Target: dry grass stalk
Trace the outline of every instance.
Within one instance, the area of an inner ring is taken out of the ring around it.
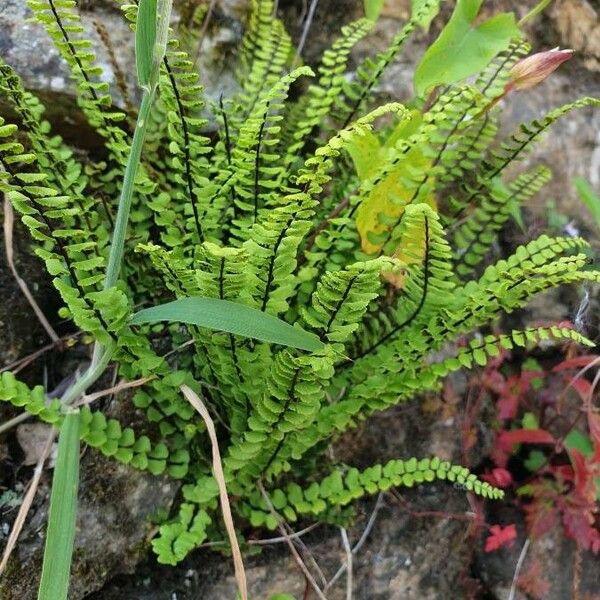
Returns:
[[[373,528],[376,522],[379,511],[384,505],[384,495],[381,491],[378,496],[373,510],[370,516],[366,526],[360,538],[356,544],[352,549],[352,556],[356,555],[365,543]],[[327,584],[325,587],[325,592],[331,588],[343,574],[348,567],[348,563],[344,562],[333,577]]]
[[[293,556],[309,584],[310,584],[320,600],[328,600],[319,587],[317,583],[305,564],[290,538],[289,534],[286,530],[282,517],[278,514],[261,482],[258,482],[257,486],[266,502],[272,515],[276,519],[280,533],[285,540]]]
[[[52,429],[35,467],[33,476],[14,523],[4,551],[0,565],[0,576],[4,571],[24,525],[26,518],[34,499],[37,491],[45,462],[50,454],[57,433],[56,429]]]
[[[236,579],[241,598],[243,600],[248,600],[246,575],[239,546],[235,532],[234,524],[228,497],[217,438],[214,423],[205,405],[197,394],[190,388],[186,384],[179,387],[186,398],[201,416],[205,422],[212,446],[213,469],[215,478],[217,482],[219,490],[221,509],[225,525],[231,545]]]
[[[156,378],[156,376],[148,376],[150,377],[141,378],[130,382],[128,381],[121,381],[116,385],[106,389],[87,395],[85,395],[75,404],[76,406],[87,405],[105,396],[116,394],[125,390],[138,387]]]
[[[511,587],[509,595],[508,600],[514,600],[516,595],[517,589],[518,579],[526,556],[530,545],[530,540],[531,539],[527,538],[523,546],[519,556],[517,562],[511,585]]]
[[[21,278],[16,269],[14,262],[13,240],[14,218],[14,213],[12,205],[6,196],[4,202],[4,228],[5,252],[8,265],[23,294],[29,303],[38,319],[53,342],[57,343],[60,339],[46,318],[30,291],[25,281]]]
[[[353,554],[350,545],[347,532],[345,528],[341,527],[340,529],[342,540],[343,546],[346,553],[347,582],[346,589],[346,600],[352,600],[353,590]]]

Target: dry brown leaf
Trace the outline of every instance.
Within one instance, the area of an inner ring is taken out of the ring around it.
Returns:
[[[48,437],[53,429],[51,426],[41,423],[26,423],[18,426],[16,430],[17,439],[25,455],[23,464],[29,466],[37,463],[45,452]]]

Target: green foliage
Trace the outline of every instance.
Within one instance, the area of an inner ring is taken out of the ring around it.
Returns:
[[[364,0],[364,8],[366,17],[374,22],[378,18],[381,11],[383,7],[385,0]]]
[[[498,54],[506,49],[514,38],[521,36],[512,13],[499,14],[477,25],[473,24],[478,14],[483,0],[457,0],[452,16],[436,41],[429,47],[415,72],[415,87],[418,95],[422,96],[435,86],[455,83],[479,72]]]
[[[600,230],[600,196],[595,192],[591,186],[585,179],[579,177],[574,179],[575,183],[576,189],[580,198],[590,212],[594,220],[595,225],[598,230]]]
[[[325,517],[329,520],[336,520],[335,512],[367,494],[372,495],[382,491],[386,491],[393,487],[410,487],[427,482],[431,483],[437,480],[446,480],[486,498],[499,499],[503,498],[503,492],[480,480],[465,468],[436,458],[419,460],[413,457],[407,460],[392,460],[383,465],[375,465],[362,471],[355,468],[337,469],[320,481],[315,481],[303,489],[297,483],[290,483],[284,488],[273,489],[269,494],[275,509],[283,515],[287,521],[294,522],[301,516]],[[242,514],[256,527],[265,526],[270,529],[275,529],[277,525],[259,491],[254,491],[249,494],[247,502],[241,509]]]
[[[345,26],[316,69],[291,69],[292,45],[269,0],[255,0],[239,57],[240,91],[216,107],[207,107],[191,60],[171,31],[157,81],[158,98],[147,120],[146,144],[133,185],[130,227],[124,240],[124,262],[117,285],[103,286],[116,198],[134,142],[127,115],[113,105],[72,1],[38,0],[30,4],[70,67],[83,114],[105,142],[103,162],[75,154],[44,122],[42,103],[24,89],[12,69],[0,63],[0,94],[15,108],[16,123],[0,118],[0,186],[20,213],[65,305],[61,313],[102,345],[112,347],[120,375],[129,380],[148,378],[130,400],[145,420],[131,428],[82,406],[80,440],[126,464],[183,479],[181,501],[152,544],[161,562],[176,564],[203,541],[220,539],[218,489],[211,470],[210,448],[204,425],[179,391],[183,383],[202,396],[216,423],[227,486],[238,525],[276,526],[255,484],[262,481],[276,509],[288,520],[313,517],[337,523],[350,518],[350,501],[386,489],[445,479],[492,500],[502,495],[462,468],[438,459],[395,460],[360,471],[332,460],[325,451],[332,441],[370,415],[440,387],[448,372],[484,364],[500,350],[540,343],[590,343],[574,329],[549,325],[496,335],[486,335],[502,315],[524,307],[533,295],[559,285],[599,281],[600,273],[587,267],[586,241],[542,235],[499,259],[496,239],[517,207],[536,194],[550,177],[550,169],[536,166],[506,182],[504,174],[552,124],[572,111],[600,104],[589,97],[557,109],[522,126],[509,140],[498,140],[499,105],[512,65],[529,50],[518,38],[512,17],[502,15],[474,28],[471,23],[481,2],[459,3],[453,21],[419,68],[420,89],[445,83],[444,89],[405,107],[397,103],[366,109],[382,75],[417,28],[428,26],[442,1],[414,0],[412,16],[383,52],[359,65],[354,79],[345,77],[351,49],[373,26],[367,18]],[[0,379],[0,398],[58,426],[64,418],[57,400],[48,400],[42,386],[30,388],[5,372]],[[463,43],[463,68],[450,63],[441,82],[427,73],[429,57],[449,43]],[[255,334],[263,321],[289,324],[282,338]],[[217,302],[233,309],[226,319],[203,310]],[[208,138],[206,113],[213,108],[218,130]],[[121,3],[134,30],[138,6]],[[291,349],[288,333],[311,341]],[[489,30],[480,54],[468,49]],[[234,326],[242,313],[256,317]],[[471,84],[453,84],[472,75]],[[144,308],[132,320],[134,305]]]

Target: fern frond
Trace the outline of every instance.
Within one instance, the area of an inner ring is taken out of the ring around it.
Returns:
[[[317,71],[318,82],[311,84],[300,102],[296,103],[286,119],[282,136],[282,148],[286,153],[287,157],[286,164],[291,166],[304,147],[308,138],[314,131],[322,126],[324,119],[328,116],[339,97],[346,80],[345,75],[351,50],[371,30],[373,23],[366,19],[361,19],[341,28],[341,36],[324,53]]]
[[[521,125],[518,132],[511,135],[508,141],[504,142],[498,149],[491,151],[489,156],[481,164],[481,168],[476,171],[470,179],[474,183],[469,183],[462,186],[462,195],[454,201],[458,208],[454,217],[458,218],[471,204],[478,194],[486,188],[487,183],[497,177],[511,164],[515,161],[521,159],[537,140],[556,122],[574,110],[582,108],[600,106],[600,99],[585,97],[574,102],[566,104],[551,111],[543,117]]]
[[[485,257],[496,240],[498,233],[510,217],[512,211],[537,193],[551,178],[551,173],[548,168],[541,166],[530,172],[524,173],[506,187],[498,180],[492,181],[486,193],[482,193],[476,197],[477,204],[475,209],[457,230],[454,239],[454,244],[457,250],[457,255],[455,267],[457,274],[463,277],[473,272]]]
[[[440,5],[442,0],[424,0],[410,19],[393,39],[387,48],[372,59],[368,57],[363,64],[358,67],[356,80],[345,86],[343,97],[338,100],[336,109],[336,118],[343,123],[342,128],[347,127],[360,109],[363,103],[367,101],[384,72],[397,56],[424,16],[432,13],[436,7]]]
[[[456,354],[426,368],[425,373],[429,372],[433,377],[443,377],[451,372],[464,368],[472,368],[476,366],[486,366],[490,359],[498,356],[502,350],[511,350],[517,347],[530,347],[542,343],[566,341],[572,341],[583,346],[594,347],[594,343],[573,329],[556,326],[530,328],[523,330],[513,330],[510,334],[488,335],[482,338],[476,336],[465,348],[461,348]]]
[[[451,482],[484,498],[501,499],[505,496],[502,491],[479,479],[466,468],[451,464],[436,457],[429,459],[418,459],[414,457],[406,460],[392,460],[384,465],[378,464],[361,471],[355,468],[337,469],[319,482],[314,482],[304,489],[295,483],[268,492],[273,505],[289,521],[294,522],[301,516],[323,516],[333,512],[366,495],[371,495],[397,487],[407,487],[434,482],[438,480]],[[277,526],[269,516],[269,509],[259,491],[250,492],[247,502],[240,507],[241,514],[246,517],[254,527],[265,526],[271,530]]]
[[[187,450],[181,449],[172,453],[162,442],[156,445],[152,444],[147,436],[136,437],[131,427],[123,429],[116,419],[107,419],[103,413],[98,411],[93,412],[85,405],[81,410],[81,427],[80,436],[82,441],[99,450],[106,456],[112,457],[137,469],[148,470],[156,476],[166,470],[172,477],[183,478],[187,472],[189,457]],[[43,386],[37,386],[32,389],[22,382],[18,381],[11,372],[4,372],[0,377],[0,400],[10,402],[13,406],[21,408],[45,422],[58,427],[64,418],[61,408],[60,398],[47,399]]]

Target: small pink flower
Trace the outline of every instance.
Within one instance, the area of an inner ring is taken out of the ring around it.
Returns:
[[[516,63],[511,70],[511,79],[506,86],[507,90],[523,90],[535,86],[544,80],[551,74],[564,62],[570,59],[574,53],[574,50],[568,49],[562,50],[557,48],[537,53],[527,57]]]

